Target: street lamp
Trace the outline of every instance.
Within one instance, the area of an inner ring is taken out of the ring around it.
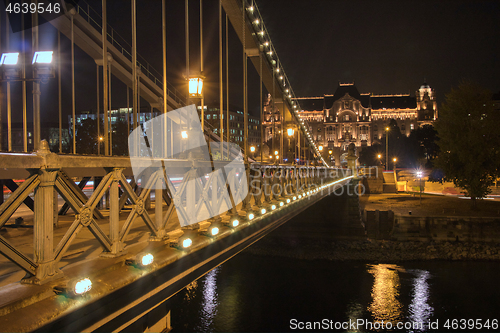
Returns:
[[[250,146],[250,148],[249,148],[251,153],[252,159],[254,157],[254,153],[256,149],[255,146]]]
[[[19,78],[20,76],[21,68],[18,66],[19,52],[15,53],[3,53],[0,60],[0,64],[2,67],[3,71],[3,78],[8,80],[13,79]]]
[[[203,83],[204,77],[202,76],[195,76],[189,78],[189,96],[192,98],[201,98],[204,96],[202,95],[203,89]]]
[[[397,159],[395,156],[393,159],[394,172],[396,169],[396,165]]]
[[[417,176],[419,179],[419,196],[420,196],[419,200],[419,204],[421,205],[421,201],[422,187],[421,182],[423,174],[423,172],[419,170],[418,172],[417,170]]]
[[[323,146],[321,145],[318,147],[319,151],[323,151]]]
[[[386,134],[386,172],[388,169],[388,154],[389,156],[388,147],[388,137],[390,128],[388,127],[385,128]]]
[[[295,144],[294,144],[292,149],[291,140],[293,138],[294,134],[294,130],[293,128],[289,128],[287,129],[288,139],[288,144],[289,150],[292,150],[293,148],[292,157],[292,161],[295,162]]]

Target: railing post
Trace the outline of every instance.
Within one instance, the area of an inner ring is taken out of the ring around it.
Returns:
[[[54,206],[54,196],[55,182],[59,168],[46,168],[44,167],[38,170],[40,182],[34,193],[35,200],[34,227],[34,260],[37,265],[35,277],[24,280],[25,283],[43,284],[56,278],[62,277],[62,273],[57,267],[57,263],[54,259],[53,240]]]
[[[158,236],[153,240],[157,240],[157,238],[163,238],[166,230],[162,229],[163,223],[163,179],[162,170],[156,171],[161,174],[157,179],[155,189],[155,224],[158,230]]]
[[[109,256],[113,257],[116,256],[123,255],[124,244],[119,240],[120,229],[119,216],[120,209],[119,200],[119,179],[121,179],[123,168],[114,168],[111,170],[106,170],[109,172],[113,172],[113,176],[112,181],[110,185],[109,192],[109,235],[111,243],[111,252],[104,252],[103,256],[109,257]]]

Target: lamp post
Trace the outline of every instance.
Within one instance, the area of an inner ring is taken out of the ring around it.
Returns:
[[[39,95],[40,93],[39,84],[48,82],[49,79],[55,77],[55,69],[53,63],[53,51],[35,51],[32,60],[33,78],[29,79],[21,76],[22,69],[19,61],[20,55],[18,52],[14,53],[3,53],[0,59],[0,65],[2,72],[2,81],[20,81],[24,82],[28,81],[32,81],[34,86],[33,90],[34,98],[34,103],[33,107],[34,111],[34,149],[37,150],[40,142],[40,114]],[[11,143],[11,134],[10,121],[8,127],[8,131],[9,151],[12,150]]]
[[[385,128],[386,134],[386,168],[385,168],[387,172],[388,168],[388,158],[389,154],[388,149],[388,137],[390,128],[388,127]]]
[[[251,146],[250,149],[252,159],[254,156],[255,150],[256,150],[255,146]]]
[[[377,157],[379,161],[379,165],[381,165],[382,161],[381,163],[381,159],[382,155],[380,154],[378,154]]]
[[[288,144],[289,150],[291,147],[291,139],[293,138],[294,134],[294,130],[293,128],[289,128],[287,129],[288,139]],[[292,156],[293,162],[295,162],[295,148],[293,145],[293,149]]]
[[[422,187],[421,182],[423,173],[421,172],[423,171],[417,171],[417,176],[419,179],[419,203],[421,206],[421,201]]]

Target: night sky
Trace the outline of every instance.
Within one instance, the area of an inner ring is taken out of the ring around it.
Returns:
[[[445,95],[464,78],[472,79],[494,92],[500,91],[500,66],[498,60],[500,48],[500,1],[391,1],[273,0],[256,0],[273,43],[297,97],[316,96],[334,93],[338,82],[355,82],[360,92],[370,92],[378,94],[414,93],[425,80],[436,92],[439,103],[443,102]],[[137,4],[137,20],[138,52],[161,73],[161,0],[139,0]],[[167,62],[168,80],[180,89],[185,89],[183,77],[185,71],[184,0],[167,0],[168,58]],[[218,103],[218,0],[203,0],[204,24],[204,47],[207,103]],[[96,110],[96,64],[76,46],[76,111]],[[230,103],[242,107],[242,46],[231,26],[229,33],[230,89]],[[127,42],[131,41],[130,1],[108,0],[108,22]],[[190,0],[191,71],[199,69],[199,0]],[[71,112],[70,41],[62,36],[63,52],[63,107],[65,116]],[[42,110],[45,121],[57,121],[57,80],[52,80],[42,87]],[[257,71],[249,65],[249,104],[251,113],[256,114],[259,108],[258,79]],[[49,23],[40,27],[40,44],[47,49],[56,49],[57,32]],[[126,107],[126,87],[115,78],[112,83],[112,107]],[[13,101],[14,121],[20,121],[19,102]],[[11,34],[11,49],[17,47],[21,34]],[[90,4],[100,13],[101,0],[89,0]],[[5,22],[2,16],[2,34],[5,34]],[[31,108],[30,96],[27,109]],[[2,110],[5,119],[5,105]],[[17,92],[13,85],[13,95]]]

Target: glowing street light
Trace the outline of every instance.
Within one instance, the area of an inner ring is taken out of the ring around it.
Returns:
[[[419,179],[419,203],[421,206],[421,202],[422,186],[422,180],[423,172],[419,170],[418,172],[417,170],[417,176]]]
[[[255,146],[251,146],[250,149],[250,150],[252,153],[255,152]]]
[[[323,151],[323,146],[321,145],[318,147],[319,151]]]
[[[55,69],[52,64],[53,60],[53,51],[36,51],[33,57],[32,64],[34,67],[33,72],[34,74],[34,78],[38,78],[47,80],[49,78],[55,78]]]
[[[192,98],[203,98],[203,83],[204,77],[202,76],[198,76],[196,77],[190,77],[189,80],[189,96]]]
[[[4,79],[13,79],[18,78],[20,77],[21,69],[18,65],[19,53],[3,53],[0,60],[0,65],[2,69]]]
[[[288,128],[287,131],[288,136],[290,137],[294,135],[294,129],[292,128]]]
[[[389,154],[388,149],[388,139],[390,128],[388,127],[385,128],[386,134],[386,154],[385,152],[386,156],[386,168],[385,168],[387,171],[388,167],[388,158]]]

